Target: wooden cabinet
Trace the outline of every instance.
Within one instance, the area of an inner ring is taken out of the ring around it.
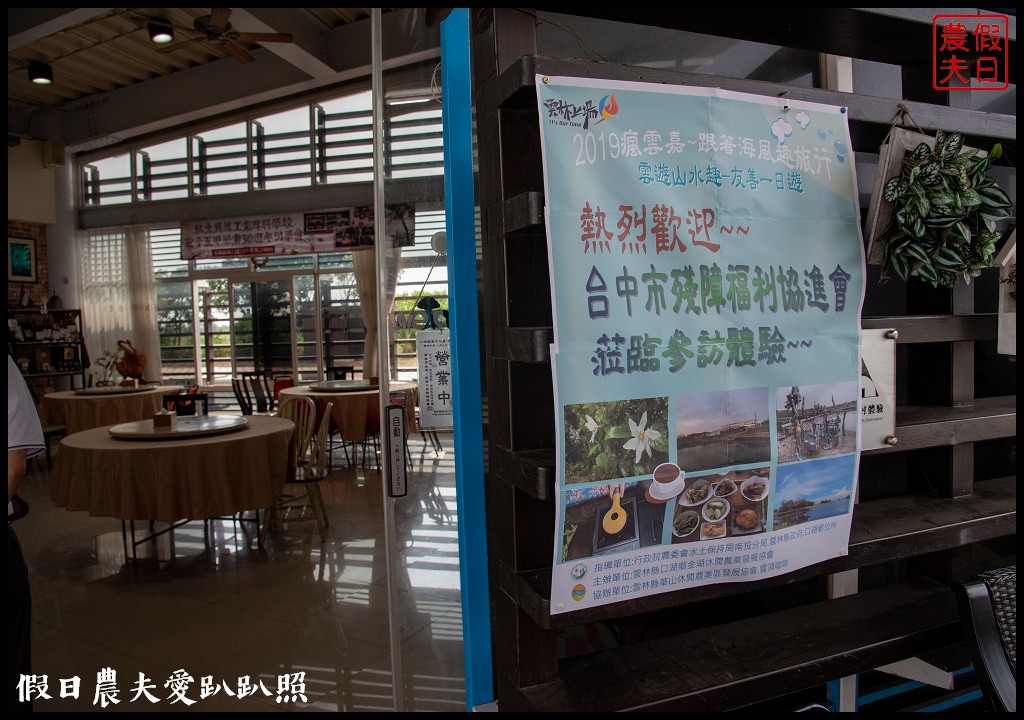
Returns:
[[[81,327],[81,313],[77,310],[9,310],[9,352],[28,380],[68,377],[73,388],[77,377],[83,388],[85,383],[85,371],[87,364]]]
[[[848,109],[864,215],[880,145],[895,117],[909,117],[927,131],[962,130],[975,147],[1001,142],[1006,155],[1015,159],[1016,115],[965,109],[964,98],[932,91],[926,66],[931,55],[930,20],[870,9],[782,9],[776,23],[741,20],[716,8],[677,12],[588,8],[558,30],[575,35],[575,28],[621,19],[662,37],[669,29],[783,46],[744,78],[686,72],[685,64],[628,64],[552,56],[537,53],[541,33],[553,29],[519,8],[485,8],[473,10],[475,104],[486,338],[488,528],[497,705],[503,711],[724,711],[768,706],[792,710],[819,701],[849,678],[865,678],[882,667],[917,659],[961,679],[968,662],[950,584],[980,569],[1012,564],[1016,555],[1016,379],[1014,361],[996,353],[995,269],[954,290],[934,290],[919,281],[880,283],[878,267],[868,267],[863,329],[896,329],[896,444],[862,453],[858,496],[848,554],[777,578],[744,583],[725,583],[634,599],[566,614],[551,615],[551,562],[556,511],[556,447],[550,344],[553,339],[536,76],[570,76],[710,87],[811,101]],[[893,99],[878,96],[875,87],[857,87],[855,93],[760,80],[791,55],[812,51],[895,65],[903,93]],[[1000,185],[1015,194],[1015,163],[1003,165]],[[862,679],[851,684],[859,704],[867,694]],[[602,42],[578,44],[598,56]],[[616,41],[614,27],[606,30],[610,45]]]

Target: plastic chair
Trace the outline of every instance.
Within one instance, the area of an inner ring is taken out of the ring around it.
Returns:
[[[272,398],[275,403],[280,403],[280,391],[294,386],[294,377],[290,374],[278,374],[273,377],[273,391]]]
[[[282,495],[274,507],[275,522],[283,523],[295,520],[315,520],[322,542],[326,540],[329,522],[319,483],[328,475],[328,439],[331,423],[330,414],[334,403],[329,402],[319,423],[309,459],[297,467],[295,479],[288,484],[303,486],[303,492],[296,495]]]
[[[983,696],[994,712],[1016,712],[1016,565],[1005,568],[987,571],[952,585],[957,598],[966,640],[969,646],[977,680]]]
[[[209,415],[209,398],[207,393],[190,392],[163,396],[163,404],[165,409],[169,411],[176,411],[179,416],[184,416]]]

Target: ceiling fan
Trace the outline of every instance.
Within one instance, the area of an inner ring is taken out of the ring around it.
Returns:
[[[173,52],[187,46],[198,43],[206,43],[219,45],[229,54],[241,63],[253,62],[254,58],[240,43],[294,42],[292,34],[286,33],[241,32],[234,30],[229,20],[232,10],[228,8],[212,8],[210,14],[197,17],[190,28],[168,23],[172,27],[191,36],[188,40],[159,48],[160,52]]]

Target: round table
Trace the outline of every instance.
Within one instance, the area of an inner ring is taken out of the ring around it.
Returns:
[[[162,408],[162,395],[179,393],[182,387],[175,385],[145,387],[136,392],[122,392],[118,394],[86,394],[73,390],[48,393],[40,400],[39,413],[42,421],[65,426],[68,435],[98,427],[151,418]]]
[[[287,479],[294,476],[292,441],[294,426],[290,419],[268,416],[246,416],[248,424],[242,429],[211,436],[153,440],[119,439],[111,436],[108,425],[69,435],[63,439],[52,473],[51,498],[56,505],[72,511],[87,511],[90,516],[112,517],[124,520],[151,520],[173,522],[183,519],[207,519],[267,508],[278,498]]]
[[[318,412],[322,413],[329,401],[333,403],[331,415],[334,424],[345,442],[361,443],[366,441],[368,428],[379,429],[379,388],[360,390],[347,389],[343,391],[313,390],[308,384],[281,389],[279,403],[290,397],[312,397],[317,404]],[[405,381],[400,381],[389,384],[389,392],[401,392],[405,394],[406,418],[407,429],[411,429],[415,424],[413,407],[415,407],[417,383]]]

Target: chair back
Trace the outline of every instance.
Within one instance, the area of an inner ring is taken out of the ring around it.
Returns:
[[[240,409],[242,415],[253,415],[253,406],[252,401],[245,384],[241,378],[232,378],[231,383],[233,392]]]
[[[294,379],[292,375],[288,374],[282,374],[280,375],[275,375],[273,379],[273,401],[279,403],[280,401],[280,391],[294,386]]]
[[[318,480],[323,478],[327,475],[328,469],[329,436],[332,422],[331,415],[334,403],[329,401],[324,409],[316,436],[313,442],[313,447],[310,461],[305,471],[307,480]]]
[[[242,377],[245,382],[247,389],[251,392],[253,411],[257,413],[266,413],[274,410],[274,396],[269,390],[265,374],[261,372],[242,372]]]
[[[163,396],[163,405],[166,410],[170,411],[174,411],[180,416],[184,416],[209,415],[208,400],[208,393],[191,392]]]
[[[1008,567],[985,571],[965,580],[952,582],[952,587],[957,598],[963,628],[979,687],[990,710],[997,712],[1016,712],[1016,565]]]
[[[292,421],[295,426],[295,459],[297,467],[309,463],[311,448],[311,442],[313,438],[317,416],[316,405],[313,399],[307,396],[292,396],[287,398],[280,404],[277,414]]]

